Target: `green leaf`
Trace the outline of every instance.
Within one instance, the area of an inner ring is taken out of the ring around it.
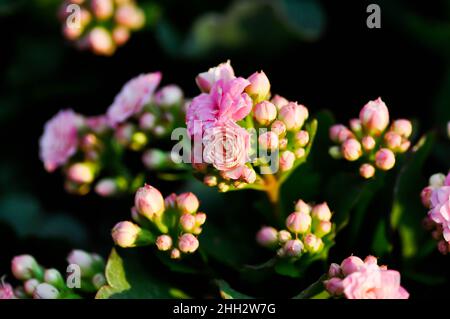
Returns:
[[[125,273],[123,262],[122,258],[118,254],[114,248],[113,248],[111,252],[106,265],[105,274],[107,284],[100,288],[96,295],[96,299],[106,299],[110,298],[113,294],[119,293],[130,288],[131,287],[126,278]]]
[[[223,280],[217,280],[216,282],[219,287],[220,291],[220,294],[223,299],[254,299],[254,298],[236,291],[232,288],[231,288],[229,284]]]

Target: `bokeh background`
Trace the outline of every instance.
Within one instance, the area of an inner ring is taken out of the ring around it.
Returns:
[[[64,258],[70,249],[76,247],[98,252],[106,257],[112,245],[109,232],[115,222],[128,217],[133,197],[115,200],[98,198],[95,194],[79,197],[65,193],[59,172],[48,175],[38,157],[38,142],[44,123],[60,109],[70,107],[82,114],[93,115],[105,112],[124,82],[141,73],[159,70],[163,72],[163,84],[178,83],[189,97],[198,94],[194,79],[196,74],[229,58],[237,74],[247,76],[258,70],[264,70],[272,84],[272,91],[305,104],[313,114],[322,110],[330,110],[341,123],[354,116],[367,101],[381,96],[388,106],[393,118],[404,117],[416,120],[421,134],[434,129],[438,137],[443,135],[444,125],[450,118],[450,1],[442,0],[429,4],[422,1],[351,1],[294,0],[266,1],[143,0],[137,2],[153,12],[150,20],[143,30],[132,34],[130,41],[110,57],[97,56],[88,51],[79,52],[63,38],[56,12],[60,0],[1,0],[0,5],[0,130],[1,134],[0,183],[0,275],[9,273],[9,262],[16,254],[31,253],[43,264],[64,269]],[[252,202],[260,195],[249,192],[222,196],[212,192],[200,193],[201,204],[215,211],[204,209],[216,219],[219,230],[238,234],[235,244],[250,242],[247,261],[262,262],[262,257],[252,257],[255,232],[264,221],[256,215]],[[449,258],[433,250],[416,264],[411,274],[401,277],[414,299],[448,296],[448,278]],[[313,163],[294,176],[297,180],[287,191],[289,199],[303,198],[318,201],[332,198],[333,189],[325,188],[327,175],[346,168],[346,164],[332,163],[325,152],[318,152]],[[340,233],[337,239],[341,243],[331,250],[331,260],[337,261],[349,254],[365,255],[372,252],[374,232],[370,216],[388,212],[392,195],[387,187],[385,201],[377,201],[368,208],[370,214],[360,226],[358,241],[351,242],[351,231]],[[245,273],[218,264],[219,272],[237,288],[254,295],[262,288],[275,296],[292,294],[309,280],[293,284],[290,278],[282,278],[276,282],[251,285]],[[450,165],[450,144],[440,139],[416,180],[422,182],[416,189],[426,186],[426,177],[435,172],[446,172]],[[193,182],[165,182],[150,178],[147,182],[161,189],[163,193],[201,187]],[[369,29],[366,25],[368,3],[378,3],[381,8],[381,29]],[[199,279],[171,273],[161,265],[156,265],[157,271],[173,279],[188,283]],[[396,269],[403,269],[404,261],[395,250],[383,260]],[[211,283],[205,282],[190,290],[193,295],[201,296]],[[317,278],[324,269],[311,270],[311,278]],[[313,169],[322,171],[319,177]]]

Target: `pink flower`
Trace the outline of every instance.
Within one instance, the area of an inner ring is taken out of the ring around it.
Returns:
[[[69,109],[70,110],[62,110],[46,123],[44,127],[44,132],[40,139],[40,157],[47,171],[51,172],[60,166],[66,163],[69,158],[76,153],[78,142],[78,127],[81,121],[81,117]]]
[[[361,109],[359,117],[363,127],[368,134],[377,136],[381,134],[385,130],[389,123],[389,112],[387,107],[385,103],[379,98],[373,101],[370,101]]]
[[[191,135],[199,131],[196,126],[201,125],[203,129],[209,128],[217,121],[224,121],[228,120],[237,121],[241,120],[250,113],[252,106],[252,100],[244,91],[245,87],[249,85],[249,81],[242,78],[236,78],[228,81],[221,79],[214,84],[209,94],[203,93],[193,99],[187,110],[186,120],[188,131]]]
[[[226,121],[224,122],[218,122],[211,128],[205,131],[205,135],[203,139],[204,146],[203,155],[204,161],[211,164],[220,171],[232,171],[239,167],[243,166],[247,161],[250,148],[250,136],[248,132],[232,121]],[[238,170],[239,178],[242,173],[242,170]]]
[[[450,242],[450,186],[445,186],[434,189],[431,196],[431,209],[428,214],[431,219],[442,226],[444,239],[448,242]]]
[[[16,299],[13,289],[11,285],[3,282],[3,279],[1,283],[0,281],[0,300],[3,299]]]
[[[108,122],[113,127],[123,122],[127,119],[135,114],[139,113],[146,104],[149,103],[156,88],[159,84],[162,76],[160,72],[153,72],[155,73],[142,74],[130,80],[124,85],[119,93],[115,98],[113,103],[107,111]]]
[[[106,116],[104,115],[98,115],[96,116],[91,116],[86,118],[86,125],[94,132],[100,134],[105,132],[108,128],[108,120]]]
[[[219,80],[223,79],[223,80],[227,81],[231,80],[235,78],[234,71],[231,65],[229,59],[227,62],[219,64],[218,66],[211,68],[206,72],[200,73],[196,78],[196,82],[201,91],[205,92],[209,92],[214,84]]]

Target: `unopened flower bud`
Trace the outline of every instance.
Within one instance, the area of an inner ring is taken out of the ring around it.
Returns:
[[[332,125],[329,130],[329,137],[332,141],[336,143],[339,143],[344,142],[339,139],[341,131],[345,130],[348,131],[347,127],[341,124],[334,124],[336,125]]]
[[[112,0],[92,0],[91,3],[92,11],[97,19],[101,20],[105,20],[111,17],[114,11],[114,5]]]
[[[316,227],[314,234],[319,237],[322,237],[326,235],[331,232],[332,227],[332,223],[328,221],[320,221]]]
[[[124,27],[119,25],[119,26],[114,27],[113,31],[112,32],[112,37],[117,46],[121,46],[125,44],[129,39],[130,37],[130,32],[128,28]]]
[[[292,236],[290,232],[286,230],[282,230],[278,232],[278,239],[281,244],[283,244],[292,239]]]
[[[271,127],[271,131],[278,135],[279,137],[283,137],[286,133],[286,126],[283,122],[279,120],[275,120],[272,124]]]
[[[306,214],[310,214],[312,209],[312,207],[308,204],[303,201],[301,199],[297,201],[295,205],[295,211],[298,212],[304,213]]]
[[[429,179],[429,186],[436,188],[441,187],[444,185],[446,178],[446,177],[444,174],[440,173],[435,173],[437,174],[433,174]]]
[[[400,120],[395,120],[392,125],[391,128],[392,131],[400,135],[401,137],[406,138],[410,137],[412,133],[412,125],[410,121],[405,119],[398,119]]]
[[[230,186],[227,184],[223,182],[222,182],[217,185],[219,192],[227,192],[229,190]]]
[[[395,164],[395,157],[394,153],[390,150],[385,148],[382,148],[376,153],[375,158],[375,163],[377,167],[383,170],[389,170],[393,168]]]
[[[324,282],[325,287],[326,289],[331,295],[338,296],[342,294],[344,290],[344,287],[342,283],[342,279],[335,277]]]
[[[115,19],[117,23],[133,30],[141,29],[145,23],[145,15],[143,11],[135,5],[131,3],[127,3],[120,5],[117,9],[115,13]]]
[[[175,248],[171,250],[170,257],[173,259],[179,259],[181,256],[180,250],[179,250],[176,248]]]
[[[174,84],[173,84],[162,87],[155,95],[155,101],[159,106],[164,107],[170,107],[181,103],[183,98],[183,92],[180,87]]]
[[[437,245],[438,249],[441,254],[446,255],[449,251],[449,247],[450,249],[449,243],[448,243],[444,240],[440,240]]]
[[[76,249],[71,251],[67,258],[67,262],[70,264],[75,264],[79,266],[83,274],[90,273],[94,264],[94,261],[92,255],[82,250],[81,250]]]
[[[338,146],[333,146],[329,148],[329,152],[330,156],[334,159],[341,159],[342,157],[341,148]]]
[[[389,112],[387,107],[383,101],[379,98],[373,101],[369,101],[362,109],[359,116],[362,125],[364,129],[369,135],[373,135],[378,136],[385,130],[389,123]]]
[[[186,214],[182,214],[180,218],[180,225],[182,229],[186,232],[192,232],[192,231],[196,225],[196,220],[195,216],[191,215],[192,214],[184,213]]]
[[[251,184],[255,182],[256,180],[256,174],[255,170],[252,169],[245,166],[242,173],[242,179],[247,183]]]
[[[141,229],[139,226],[128,221],[124,221],[116,224],[112,230],[112,237],[116,245],[125,248],[131,247],[135,247],[140,231],[141,233]]]
[[[142,157],[142,162],[144,163],[145,167],[151,170],[156,170],[164,168],[167,165],[168,161],[168,154],[163,151],[159,149],[150,149],[145,151]]]
[[[287,217],[286,222],[286,226],[291,232],[299,234],[303,234],[310,230],[312,220],[310,215],[308,213],[302,212],[294,212]]]
[[[53,286],[47,283],[40,283],[35,289],[33,293],[33,298],[36,299],[58,299],[59,295],[59,291]]]
[[[398,147],[397,152],[402,153],[406,152],[410,147],[411,143],[409,140],[403,139],[401,144],[399,148]]]
[[[44,281],[47,283],[52,285],[57,288],[62,289],[64,288],[65,284],[64,280],[60,272],[56,269],[52,268],[53,269],[46,269],[44,273]]]
[[[13,258],[11,264],[12,273],[16,279],[21,280],[26,280],[32,278],[41,273],[40,267],[34,258],[30,255],[21,255]]]
[[[270,102],[266,101],[262,101],[257,104],[254,107],[253,111],[253,115],[256,121],[260,124],[266,126],[270,124],[276,118],[277,112],[275,105]]]
[[[105,55],[108,56],[113,54],[115,50],[115,46],[111,35],[108,30],[102,27],[95,27],[89,31],[87,41],[88,39],[88,44],[94,53],[101,55]]]
[[[431,204],[431,197],[434,188],[432,186],[428,186],[423,189],[420,195],[421,197],[422,204],[427,208],[430,208]]]
[[[363,260],[362,260],[358,257],[354,256],[350,256],[343,260],[341,264],[341,269],[344,276],[350,275],[350,274],[359,270],[364,264]]]
[[[217,177],[212,175],[206,175],[203,180],[204,184],[210,187],[213,187],[217,185]]]
[[[273,247],[277,244],[278,240],[278,233],[276,229],[275,228],[266,226],[266,227],[261,228],[257,234],[256,237],[257,242],[262,246],[267,247]]]
[[[359,171],[361,176],[364,178],[368,179],[373,177],[375,173],[375,168],[370,164],[365,163],[360,166],[360,170]]]
[[[182,253],[191,253],[195,252],[198,248],[199,246],[199,242],[197,238],[193,235],[188,233],[183,235],[179,238],[178,247]]]
[[[288,140],[287,138],[283,138],[279,140],[279,144],[278,147],[280,150],[285,150],[287,148],[288,144]]]
[[[172,239],[170,236],[166,235],[161,235],[157,237],[156,241],[156,245],[159,251],[167,251],[172,248],[172,243],[173,245]]]
[[[343,157],[347,160],[350,161],[354,161],[358,159],[362,154],[361,144],[355,139],[352,138],[348,139],[342,144],[342,149],[341,147]]]
[[[378,260],[377,259],[375,256],[370,255],[368,256],[364,259],[364,263],[367,265],[374,264],[372,265],[377,265]]]
[[[195,221],[197,226],[202,225],[206,222],[206,218],[207,218],[206,214],[202,212],[200,212],[195,215]]]
[[[349,123],[350,124],[350,128],[354,133],[358,133],[362,131],[362,127],[361,122],[359,119],[355,118],[353,119],[351,119]]]
[[[299,159],[305,156],[306,152],[304,148],[300,148],[296,149],[294,153],[295,153],[295,157],[298,159]]]
[[[272,151],[276,150],[278,148],[279,140],[278,135],[271,131],[269,131],[260,135],[258,139],[259,144],[262,149]]]
[[[303,247],[303,243],[298,239],[293,239],[295,240],[290,240],[286,242],[287,243],[283,246],[284,254],[285,256],[292,257],[300,257],[301,254],[304,246]]]
[[[398,134],[392,131],[388,132],[384,135],[384,137],[386,146],[390,149],[394,151],[398,150],[401,146],[402,142],[402,137]]]
[[[193,193],[189,192],[185,193],[183,193],[177,196],[177,205],[180,210],[184,213],[191,214],[195,213],[198,209],[199,207],[199,203],[198,199]]]
[[[246,87],[245,91],[254,99],[258,102],[263,100],[267,98],[270,92],[270,83],[268,78],[263,71],[259,72],[256,72],[249,77],[248,80],[250,83],[250,85]]]
[[[335,263],[332,263],[329,268],[328,273],[328,277],[332,278],[335,277],[340,277],[341,275],[341,269],[339,265]]]
[[[88,184],[92,182],[93,181],[95,177],[93,165],[89,163],[81,162],[80,163],[76,163],[72,165],[68,168],[67,175],[68,178],[72,181],[79,184]]]
[[[95,192],[99,195],[103,197],[110,197],[115,195],[119,192],[119,188],[115,180],[111,178],[105,178],[98,181],[95,187]]]
[[[154,114],[147,112],[142,114],[139,120],[139,127],[143,130],[150,130],[154,128],[156,120],[156,118]]]
[[[375,139],[371,136],[364,136],[361,141],[363,147],[365,151],[370,151],[374,149],[376,145],[376,143]]]
[[[298,147],[304,147],[308,144],[309,140],[309,134],[307,131],[301,130],[295,134],[295,142]]]
[[[293,166],[296,158],[294,153],[290,151],[283,151],[281,154],[279,161],[280,169],[283,172],[290,170]]]
[[[23,285],[25,293],[30,296],[32,296],[36,288],[40,283],[37,279],[33,278],[32,279],[26,280]]]
[[[332,215],[328,205],[325,201],[324,203],[318,204],[313,207],[311,213],[312,217],[320,221],[330,221]]]
[[[276,106],[277,110],[280,110],[281,108],[289,103],[289,101],[285,98],[279,95],[275,95],[271,100],[271,104],[272,103]]]
[[[292,102],[282,107],[279,112],[279,119],[285,123],[287,131],[294,131],[299,129],[303,126],[304,122],[308,117],[308,110],[305,106]]]
[[[135,206],[139,213],[144,216],[151,220],[159,217],[163,214],[164,210],[164,200],[160,192],[155,188],[151,186],[146,184],[145,186],[138,189],[135,196]]]
[[[323,247],[323,243],[321,239],[313,234],[308,234],[304,237],[304,241],[305,247],[310,253],[316,253],[320,251]]]

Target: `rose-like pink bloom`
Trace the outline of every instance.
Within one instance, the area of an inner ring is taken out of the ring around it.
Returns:
[[[113,103],[107,111],[107,115],[109,124],[114,127],[123,122],[135,114],[139,113],[147,103],[149,103],[156,88],[159,84],[162,76],[160,72],[153,72],[155,73],[142,74],[130,80],[123,86],[121,90],[115,98]]]
[[[431,209],[428,214],[431,219],[442,226],[443,236],[446,241],[450,243],[450,186],[445,186],[434,189],[431,196]]]
[[[234,79],[235,77],[234,71],[231,65],[229,60],[226,62],[222,63],[215,67],[210,68],[207,72],[200,73],[196,78],[196,82],[201,91],[205,92],[209,92],[214,84],[219,80],[224,79],[222,80],[228,81]]]
[[[389,112],[387,107],[385,103],[379,98],[373,101],[369,101],[362,109],[359,116],[362,126],[368,134],[377,136],[381,134],[385,130],[389,123]]]
[[[218,121],[222,122],[233,121],[239,121],[249,114],[252,108],[252,100],[244,91],[245,87],[249,85],[249,81],[242,78],[236,78],[228,81],[221,79],[214,84],[209,94],[203,93],[193,99],[188,108],[186,116],[186,120],[188,132],[192,135],[210,127]]]
[[[203,140],[204,145],[203,156],[205,162],[211,164],[220,171],[232,171],[237,168],[244,165],[247,161],[250,148],[250,137],[249,133],[234,122],[230,121],[226,121],[224,122],[218,122],[212,127],[206,130]],[[239,177],[243,173],[240,170]]]
[[[81,123],[82,118],[71,110],[62,110],[46,123],[44,127],[44,132],[40,139],[40,157],[47,171],[51,172],[60,166],[66,163],[69,158],[77,152],[78,140],[78,128]]]

